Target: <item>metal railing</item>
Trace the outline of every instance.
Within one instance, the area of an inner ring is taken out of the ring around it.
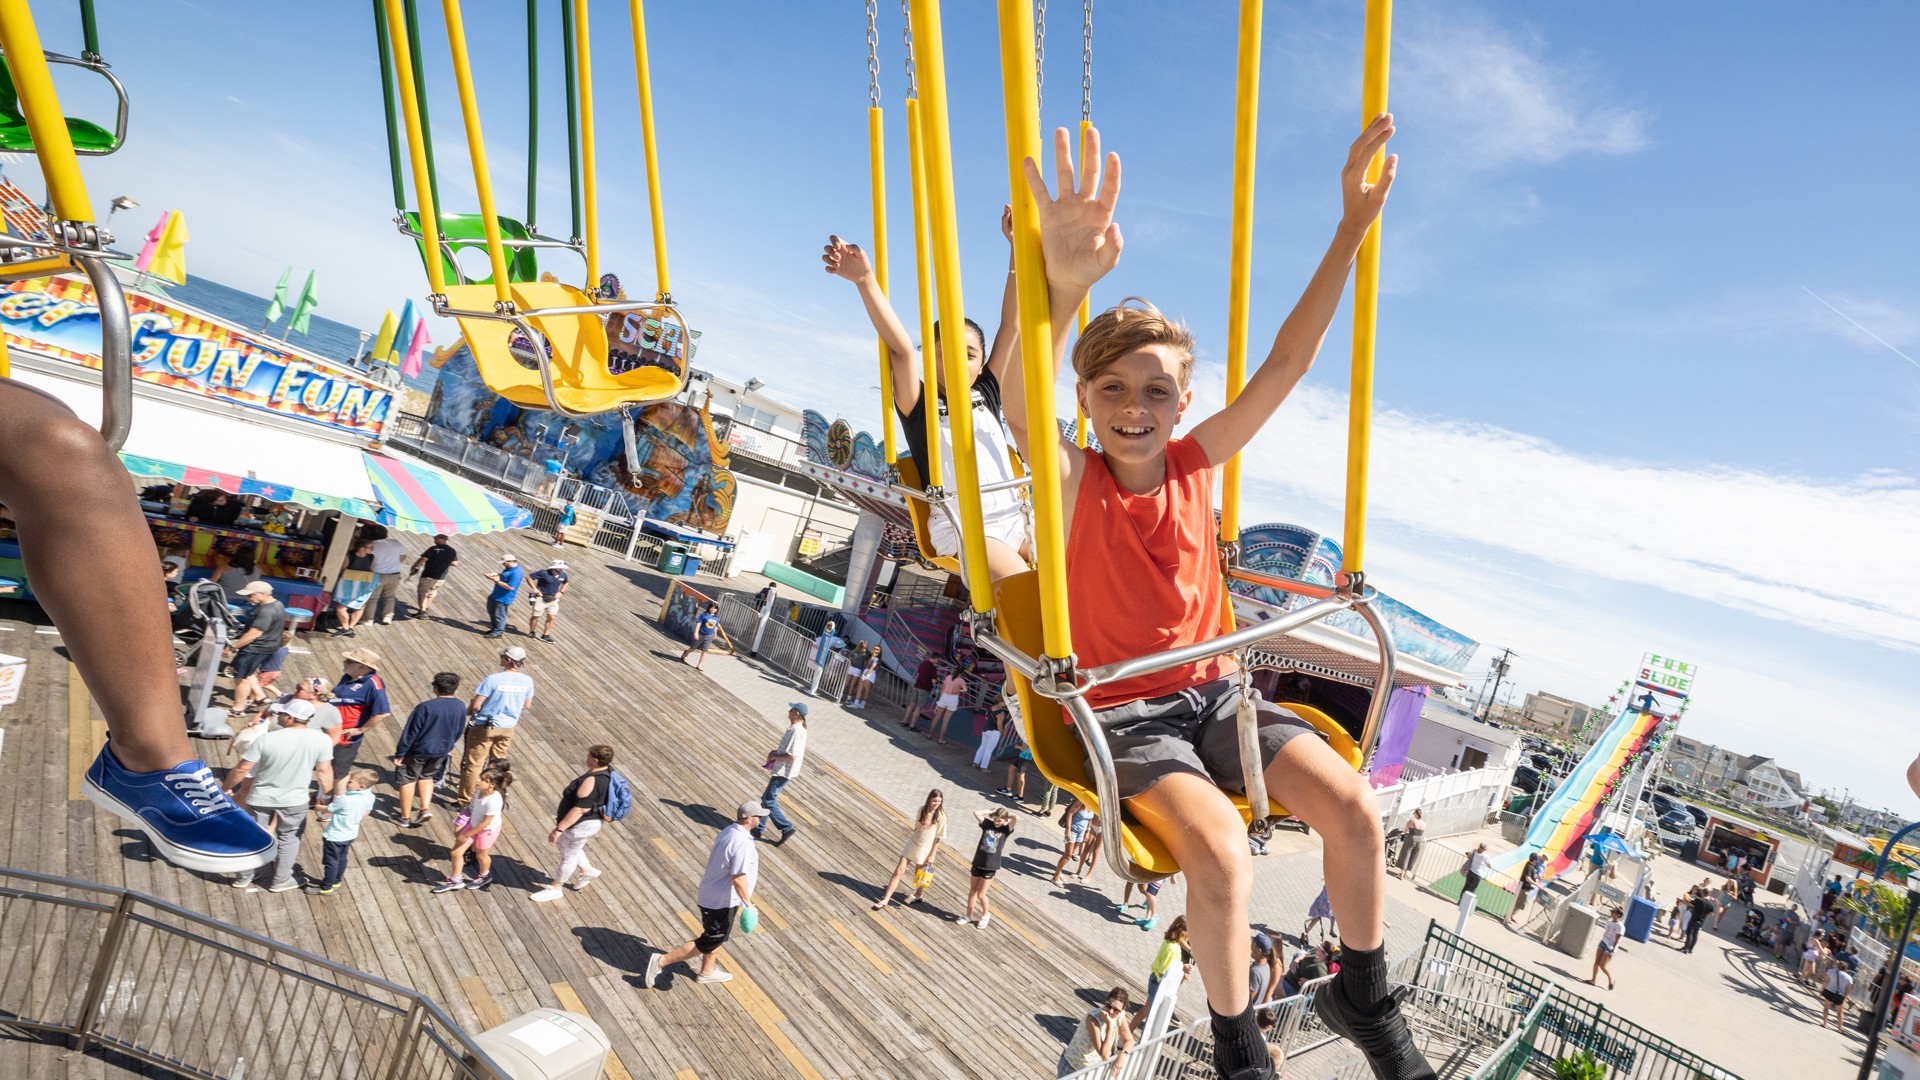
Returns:
[[[758,659],[795,679],[803,686],[811,685],[814,671],[812,660],[817,637],[788,621],[777,604],[759,638]],[[751,602],[736,595],[726,595],[720,601],[721,626],[738,654],[745,655],[751,650],[759,628],[760,612]],[[830,658],[821,675],[817,693],[826,700],[837,701],[843,695],[848,677],[846,652],[842,650]]]
[[[141,893],[0,867],[0,1021],[10,1027],[64,1036],[77,1052],[95,1046],[184,1075],[212,1080],[241,1076],[325,1076],[376,1080],[507,1080],[507,1076],[436,1003],[419,993]]]

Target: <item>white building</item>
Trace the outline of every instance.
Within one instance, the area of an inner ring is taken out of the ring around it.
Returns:
[[[1439,771],[1465,771],[1482,768],[1494,768],[1510,774],[1519,761],[1522,732],[1514,729],[1495,727],[1476,719],[1462,707],[1447,699],[1435,696],[1425,705],[1408,752],[1409,760]]]

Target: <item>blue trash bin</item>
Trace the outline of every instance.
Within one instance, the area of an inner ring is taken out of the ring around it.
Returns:
[[[684,557],[682,568],[679,573],[684,576],[696,576],[702,564],[702,556],[694,550],[688,550]]]
[[[1625,918],[1625,935],[1636,942],[1645,943],[1649,940],[1658,908],[1654,902],[1644,897],[1634,896],[1630,901]]]

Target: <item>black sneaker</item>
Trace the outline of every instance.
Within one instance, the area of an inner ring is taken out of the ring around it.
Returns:
[[[1436,1080],[1436,1074],[1414,1043],[1398,1003],[1389,997],[1373,1015],[1362,1014],[1347,1003],[1337,983],[1329,983],[1314,995],[1314,1008],[1327,1027],[1359,1048],[1365,1056],[1377,1080]]]
[[[773,842],[773,846],[782,846],[793,837],[798,830],[797,825],[784,831],[778,839]]]

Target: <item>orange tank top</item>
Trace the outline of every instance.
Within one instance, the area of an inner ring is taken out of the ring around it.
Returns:
[[[1099,452],[1087,450],[1067,548],[1067,576],[1074,650],[1082,667],[1092,667],[1219,637],[1224,585],[1220,574],[1211,494],[1212,474],[1204,450],[1189,437],[1168,443],[1165,482],[1153,493],[1134,494],[1118,486]],[[1234,672],[1234,659],[1225,655],[1094,688],[1087,695],[1088,705],[1097,709],[1175,692]]]

